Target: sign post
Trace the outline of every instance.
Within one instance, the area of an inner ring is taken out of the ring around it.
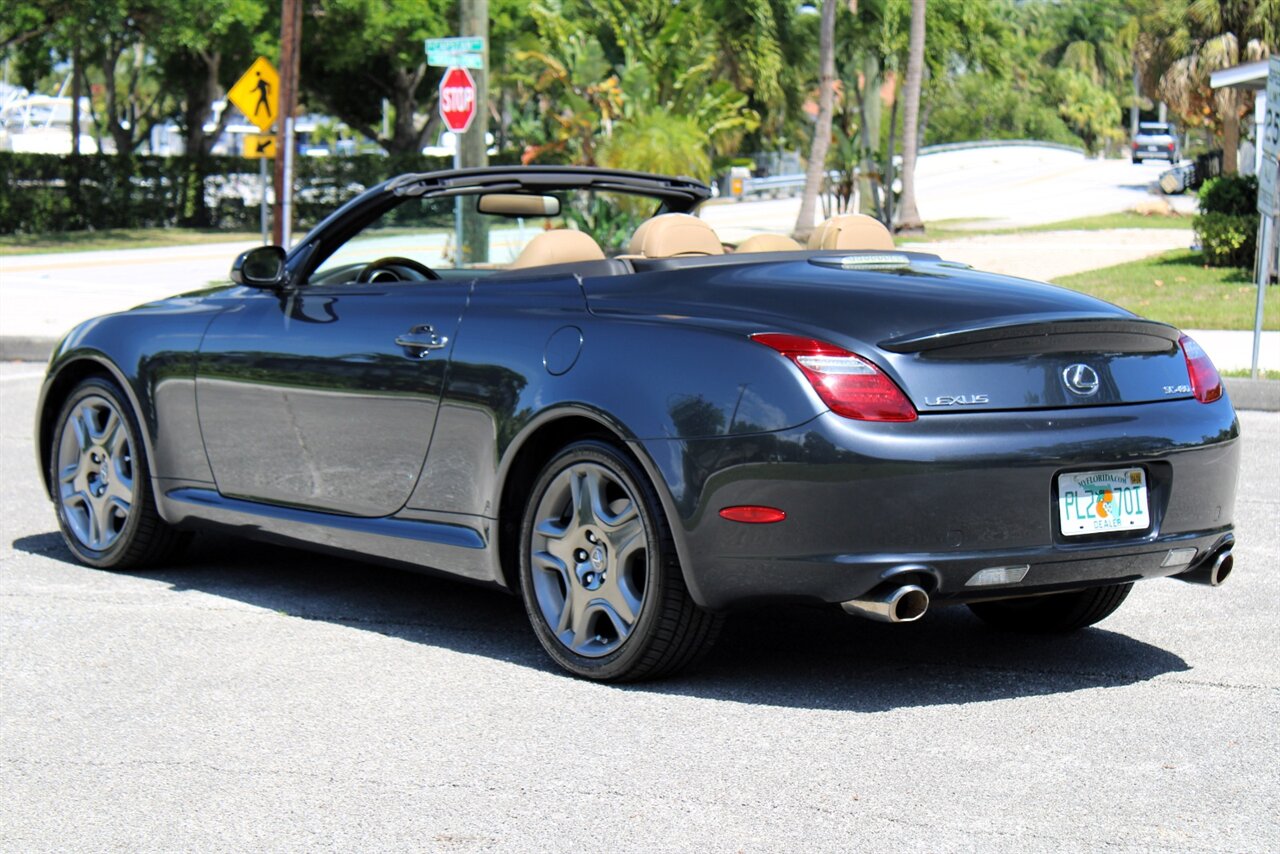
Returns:
[[[276,121],[279,101],[279,74],[266,58],[260,56],[231,88],[228,92],[228,99],[255,125],[265,134],[246,136],[242,144],[242,156],[260,161],[261,216],[262,240],[264,245],[269,243],[268,222],[267,164],[269,159],[275,159],[276,137],[267,133]]]
[[[268,162],[276,157],[277,137],[271,134],[245,135],[242,144],[242,156],[248,159],[257,159],[259,163],[260,190],[261,194],[260,217],[261,238],[264,245],[269,244],[268,168]]]
[[[485,64],[486,38],[479,35],[460,37],[427,39],[424,44],[428,65],[447,68],[440,83],[439,102],[440,116],[447,129],[454,135],[454,170],[462,167],[465,135],[481,108],[479,104],[479,87],[468,69],[476,70],[483,75]],[[465,259],[462,196],[455,200],[455,266],[461,266]],[[466,29],[465,14],[462,28]]]
[[[475,117],[477,109],[475,82],[467,68],[454,66],[447,69],[440,82],[438,103],[440,116],[445,126],[454,136],[454,170],[461,168],[462,135],[467,131]],[[455,199],[455,235],[454,258],[455,267],[462,267],[463,253],[462,196]],[[471,41],[463,39],[446,41]]]
[[[1258,379],[1260,350],[1266,289],[1269,284],[1276,257],[1280,215],[1280,56],[1272,55],[1269,61],[1265,113],[1261,129],[1262,158],[1258,176],[1258,199],[1259,223],[1258,246],[1255,265],[1257,296],[1250,378]]]

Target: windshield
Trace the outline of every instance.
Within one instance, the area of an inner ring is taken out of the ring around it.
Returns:
[[[507,215],[482,213],[478,208],[479,196],[409,198],[387,211],[342,244],[312,273],[312,280],[341,281],[378,259],[406,258],[435,270],[462,269],[500,269],[513,263],[535,235],[551,230],[571,230],[583,232],[593,239],[608,257],[624,252],[637,225],[660,210],[661,203],[653,198],[610,191],[554,191],[544,197],[553,215]]]

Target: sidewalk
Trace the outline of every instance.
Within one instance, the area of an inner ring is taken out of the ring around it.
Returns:
[[[903,249],[933,253],[946,259],[966,263],[979,270],[1041,281],[1051,281],[1060,277],[1134,261],[1191,245],[1194,235],[1190,229],[1144,229],[1140,228],[1097,231],[1050,231],[984,235],[918,243],[903,240],[900,244]]]

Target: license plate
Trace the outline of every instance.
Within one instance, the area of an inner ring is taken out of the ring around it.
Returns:
[[[1121,469],[1061,474],[1058,479],[1058,507],[1061,531],[1066,536],[1071,536],[1144,529],[1150,527],[1151,521],[1144,470],[1140,468]]]

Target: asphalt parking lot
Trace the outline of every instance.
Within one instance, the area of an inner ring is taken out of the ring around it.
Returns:
[[[519,601],[481,588],[273,547],[203,536],[179,564],[130,574],[95,571],[71,563],[37,481],[30,435],[40,366],[6,363],[0,367],[0,844],[4,851],[384,849],[453,850],[1071,850],[1280,851],[1280,413],[1243,412],[1244,462],[1237,511],[1237,571],[1216,591],[1167,579],[1139,584],[1123,608],[1100,626],[1063,639],[1029,639],[988,631],[964,610],[940,610],[918,623],[893,627],[799,606],[734,616],[712,657],[695,673],[662,683],[613,688],[578,682],[552,669],[527,627]]]

